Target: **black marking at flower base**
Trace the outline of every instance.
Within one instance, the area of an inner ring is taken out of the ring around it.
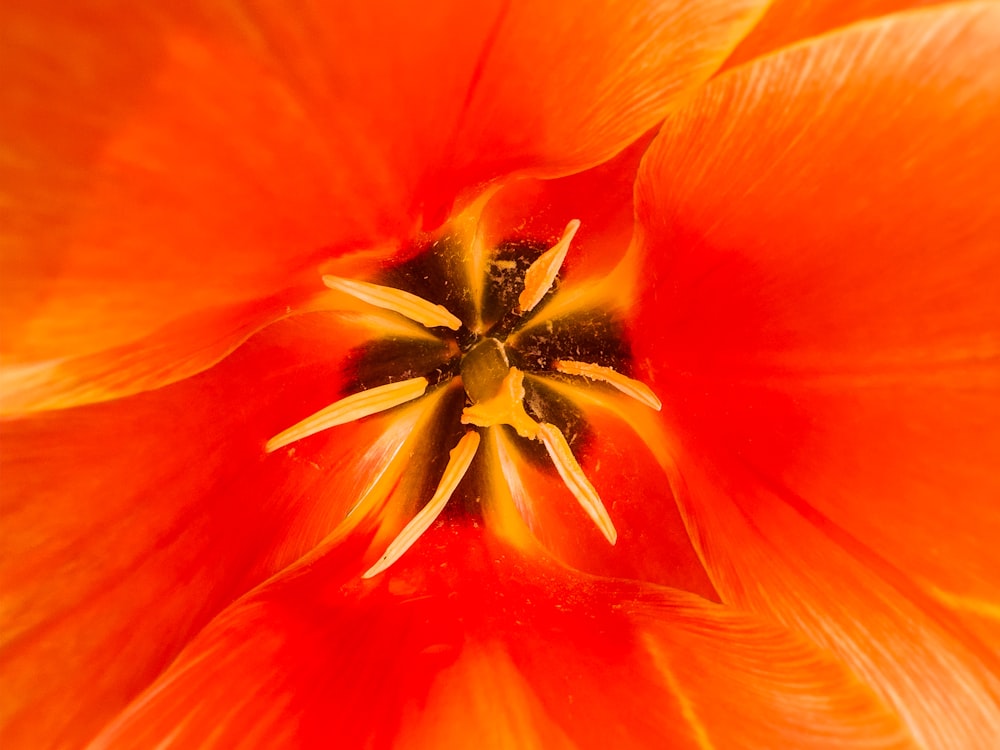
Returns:
[[[341,395],[347,395],[387,384],[421,376],[427,377],[430,387],[446,382],[458,373],[460,357],[454,355],[449,356],[450,349],[446,341],[432,341],[393,337],[377,340],[351,350],[346,356],[341,369],[344,385]]]
[[[549,247],[545,244],[523,240],[502,242],[495,250],[487,264],[482,317],[490,326],[487,334],[499,340],[504,340],[527,320],[517,313],[518,297],[523,288],[525,274],[530,265],[542,255]],[[554,294],[558,285],[558,281],[549,292],[547,296]]]
[[[475,318],[475,302],[466,277],[466,267],[463,259],[464,247],[453,238],[446,236],[428,244],[421,250],[405,261],[383,269],[376,279],[378,283],[415,294],[433,303],[442,305],[466,324],[451,336],[463,349],[474,344],[475,337],[466,325]]]
[[[588,362],[609,367],[628,377],[632,376],[632,363],[631,350],[626,340],[624,326],[610,313],[598,309],[548,321],[544,324],[522,329],[509,347],[511,355],[517,366],[528,371],[534,370],[543,371],[551,370],[556,360],[571,360]]]
[[[573,404],[571,400],[557,393],[552,389],[531,379],[525,379],[525,405],[528,412],[536,421],[554,424],[563,434],[577,458],[581,461],[587,454],[589,445],[595,438],[594,432],[587,421],[583,412]],[[544,447],[534,441],[522,441],[524,454],[546,472],[553,470]]]
[[[449,452],[459,440],[467,428],[461,424],[460,419],[466,400],[463,390],[459,387],[453,387],[447,392],[438,407],[435,421],[436,429],[427,431],[420,436],[433,457],[429,464],[421,467],[420,475],[422,484],[420,491],[420,496],[426,499],[431,497],[448,461]]]

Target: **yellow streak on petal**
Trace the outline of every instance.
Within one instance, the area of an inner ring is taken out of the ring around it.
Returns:
[[[645,633],[642,640],[654,666],[663,678],[668,688],[677,699],[682,716],[687,722],[696,745],[701,750],[716,750],[706,726],[698,715],[694,705],[683,689],[676,677],[668,659],[653,636]]]
[[[395,312],[428,328],[443,326],[455,331],[461,327],[462,321],[441,305],[430,302],[416,295],[394,288],[324,274],[322,280],[327,287],[342,292],[362,301],[377,307]]]
[[[471,431],[465,434],[451,451],[449,461],[432,498],[402,530],[376,564],[363,574],[362,578],[371,578],[387,569],[405,553],[433,523],[443,510],[452,495],[465,475],[476,454],[480,441],[479,432]]]
[[[619,391],[657,411],[661,410],[661,402],[649,387],[640,381],[628,377],[619,373],[612,368],[590,363],[566,360],[559,360],[554,363],[555,370],[566,374],[580,376],[607,383]]]
[[[524,283],[524,289],[521,293],[518,300],[520,311],[524,313],[531,311],[542,299],[551,287],[567,255],[571,241],[580,227],[580,220],[574,219],[568,223],[560,240],[556,245],[544,253],[530,265],[525,274]]]
[[[270,453],[287,445],[324,430],[384,411],[420,397],[425,393],[428,383],[427,378],[419,377],[366,390],[347,396],[285,430],[269,440],[265,446],[265,452]]]
[[[501,384],[499,392],[493,397],[467,407],[462,412],[461,423],[475,425],[481,427],[490,427],[505,424],[514,428],[521,437],[536,438],[539,424],[529,416],[525,410],[523,402],[525,391],[523,384],[524,373],[515,367],[511,367]]]
[[[398,315],[388,311],[375,309],[370,306],[365,305],[365,311],[352,310],[339,313],[346,324],[369,332],[373,338],[388,338],[393,337],[419,341],[440,342],[440,338],[428,329],[408,319],[403,319]]]
[[[569,737],[554,717],[550,707],[539,697],[537,687],[525,674],[524,666],[516,662],[499,638],[479,642],[469,637],[462,646],[460,653],[437,670],[424,699],[408,702],[403,712],[397,736],[407,738],[401,745],[407,748],[485,748],[489,750],[523,750],[532,748],[548,750],[578,750],[580,744]],[[478,741],[470,742],[472,736],[482,737]]]
[[[518,531],[525,526],[535,531],[536,523],[530,497],[520,476],[508,437],[498,428],[488,428],[488,438],[487,467],[491,484],[490,502],[484,504],[484,511],[493,515],[498,521],[497,525],[511,538],[517,539],[522,536]],[[510,509],[516,509],[517,520],[510,514]]]
[[[1000,620],[1000,603],[979,598],[955,594],[929,584],[924,584],[932,596],[950,608],[993,620]]]
[[[585,511],[598,527],[610,544],[615,545],[617,538],[617,532],[603,503],[596,490],[587,478],[572,453],[567,441],[559,429],[548,423],[540,423],[539,428],[539,435],[561,478]]]
[[[487,263],[491,254],[491,249],[485,235],[482,217],[485,207],[503,185],[499,183],[485,188],[478,197],[449,222],[448,227],[451,232],[465,250],[463,254],[469,290],[472,298],[474,319],[466,322],[469,329],[476,333],[482,334],[485,330],[483,319],[483,301],[486,287]]]

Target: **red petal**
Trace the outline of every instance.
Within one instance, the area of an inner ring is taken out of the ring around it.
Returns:
[[[615,546],[610,545],[547,461],[517,448],[519,443],[502,440],[499,448],[491,438],[484,450],[506,451],[514,470],[493,478],[493,514],[488,518],[515,541],[525,533],[521,519],[549,553],[572,568],[595,575],[635,579],[677,588],[717,601],[718,597],[693,546],[673,495],[678,476],[647,445],[657,439],[653,418],[643,413],[645,405],[633,410],[604,393],[597,396],[597,404],[582,398],[575,403],[584,413],[590,433],[575,451],[584,472],[602,499],[619,534]],[[594,385],[581,388],[582,394],[594,394]]]
[[[520,240],[558,242],[567,224],[574,219],[581,220],[581,227],[574,237],[569,253],[560,273],[561,279],[572,281],[582,278],[606,275],[626,251],[634,229],[633,189],[640,161],[655,132],[651,131],[611,160],[584,172],[558,179],[521,179],[503,188],[488,202],[482,215],[481,226],[485,233],[484,244],[494,247],[503,241]]]
[[[812,0],[805,2],[798,0],[774,0],[757,25],[742,41],[725,64],[726,69],[786,46],[857,22],[911,9],[942,4],[950,0]]]
[[[151,747],[167,739],[176,746],[278,743],[298,747],[328,747],[333,738],[344,747],[449,747],[474,737],[483,747],[747,747],[902,747],[904,740],[897,723],[860,684],[828,659],[779,629],[692,598],[653,587],[578,577],[552,565],[524,558],[471,527],[442,522],[385,575],[367,582],[356,579],[363,546],[348,542],[325,557],[241,600],[204,631],[164,676],[99,739],[94,747]]]
[[[7,699],[3,735],[10,744],[37,748],[59,743],[78,747],[155,676],[195,632],[235,597],[308,551],[337,525],[400,438],[397,429],[380,438],[393,418],[375,418],[312,438],[270,455],[264,453],[265,441],[297,420],[334,401],[344,385],[338,366],[352,344],[362,340],[325,313],[285,320],[257,336],[215,369],[182,383],[137,397],[3,423],[2,469],[4,557],[0,572],[6,642],[0,660]],[[382,453],[359,450],[380,441]]]
[[[4,161],[2,184],[16,187],[4,231],[12,252],[5,257],[4,282],[12,287],[4,302],[5,352],[20,360],[83,354],[126,343],[192,311],[254,299],[280,290],[321,257],[389,230],[403,218],[361,197],[363,169],[345,165],[331,170],[330,136],[295,92],[291,61],[276,60],[251,20],[233,10],[213,11],[211,3],[178,5],[156,11],[129,3],[26,4],[4,3],[2,22],[12,41],[4,47],[3,142],[19,158]]]
[[[990,4],[971,4],[886,18],[776,54],[720,76],[667,124],[647,156],[638,191],[644,248],[653,263],[637,337],[638,356],[654,358],[658,388],[676,439],[702,549],[722,598],[795,622],[872,674],[886,698],[908,709],[910,722],[931,747],[987,747],[1000,730],[996,706],[995,657],[955,620],[1000,644],[1000,557],[997,552],[1000,436],[1000,150],[996,133],[1000,87],[1000,9]]]
[[[5,47],[1,140],[16,158],[5,160],[0,182],[16,187],[8,213],[3,321],[5,355],[12,361],[28,362],[91,353],[132,343],[191,312],[257,301],[311,273],[322,258],[409,236],[421,214],[430,225],[444,220],[456,195],[513,172],[551,173],[571,171],[608,159],[659,120],[674,97],[709,76],[752,22],[764,0],[698,6],[679,0],[657,5],[652,15],[647,3],[508,4],[493,3],[354,3],[290,12],[283,6],[249,9],[199,2],[152,10],[132,3],[4,4],[1,20],[13,41]]]

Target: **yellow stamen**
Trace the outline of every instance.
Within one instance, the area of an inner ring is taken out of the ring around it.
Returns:
[[[420,397],[425,393],[428,383],[427,378],[419,377],[369,389],[346,397],[325,408],[278,434],[267,442],[264,450],[268,453],[321,431],[384,411]]]
[[[661,410],[661,402],[649,387],[640,381],[632,379],[619,373],[612,368],[589,363],[564,360],[555,361],[554,366],[557,371],[571,375],[575,375],[607,383],[621,392],[657,411]]]
[[[479,432],[471,431],[465,434],[451,451],[449,461],[435,492],[431,499],[404,528],[387,549],[383,556],[361,577],[371,578],[387,569],[403,555],[427,530],[441,513],[468,470],[476,454],[480,441]]]
[[[580,220],[574,219],[568,223],[560,240],[556,245],[544,253],[534,262],[527,269],[524,280],[524,289],[521,293],[518,300],[519,308],[522,313],[528,312],[535,308],[551,287],[565,259],[572,240],[580,226]]]
[[[357,299],[383,309],[395,312],[428,328],[443,326],[455,331],[461,327],[462,321],[441,305],[433,303],[418,296],[398,289],[324,274],[322,280],[327,287],[347,294]]]
[[[536,438],[539,426],[525,411],[523,400],[525,396],[525,390],[523,385],[524,373],[512,366],[502,382],[499,392],[491,398],[476,403],[464,409],[461,418],[461,423],[485,427],[495,426],[503,424],[513,427],[521,437]]]
[[[606,509],[597,492],[585,475],[572,453],[567,441],[559,429],[548,423],[541,423],[539,427],[538,434],[562,479],[587,514],[594,522],[610,544],[615,545],[617,538],[617,533]]]

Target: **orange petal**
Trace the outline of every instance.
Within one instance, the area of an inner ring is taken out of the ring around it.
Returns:
[[[335,527],[409,433],[394,426],[391,415],[342,427],[266,456],[265,441],[292,422],[336,399],[346,384],[339,366],[353,339],[330,314],[314,314],[285,321],[254,337],[234,355],[203,375],[141,396],[2,423],[3,560],[0,576],[5,641],[0,656],[5,695],[1,734],[12,747],[80,746],[169,663],[188,638],[235,597],[304,554]]]
[[[192,3],[154,10],[123,2],[78,4],[71,10],[58,3],[5,3],[0,21],[12,34],[2,53],[7,82],[2,91],[3,188],[9,220],[4,222],[4,352],[9,359],[25,361],[86,354],[129,343],[191,312],[270,296],[313,269],[318,260],[368,242],[406,219],[398,209],[389,210],[361,197],[366,169],[331,152],[330,136],[337,124],[324,131],[305,95],[295,91],[294,60],[280,61],[252,20],[233,7],[221,11],[211,3]]]
[[[756,26],[742,41],[724,65],[726,69],[781,48],[857,22],[911,9],[942,4],[950,0],[812,0],[805,2],[798,0],[774,0]]]
[[[317,278],[311,274],[299,286],[287,289],[266,298],[191,313],[137,341],[83,356],[30,364],[0,365],[0,414],[15,415],[110,400],[165,386],[202,372],[230,354],[254,334],[274,322],[293,316],[316,311],[336,312],[342,325],[354,328],[356,334],[386,336],[415,340],[432,340],[426,331],[390,312],[382,312],[339,292],[318,289]],[[371,260],[362,255],[325,266],[349,269],[360,274],[370,273]]]
[[[610,159],[658,122],[678,99],[710,76],[764,11],[766,0],[700,3],[689,0],[669,0],[652,5],[642,0],[628,0],[611,5],[597,0],[569,3],[510,2],[498,15],[496,27],[468,89],[454,137],[437,170],[424,185],[431,195],[439,195],[443,184],[477,185],[492,177],[506,175],[557,176],[579,171]]]
[[[700,547],[722,599],[796,621],[869,674],[888,700],[906,708],[910,725],[933,747],[987,747],[984,737],[1000,735],[993,652],[1000,641],[1000,555],[997,551],[1000,436],[1000,148],[995,124],[1000,113],[1000,7],[972,3],[885,18],[778,53],[721,75],[667,123],[645,160],[637,198],[649,276],[635,341],[637,358],[651,357],[665,414],[672,424]]]
[[[191,312],[264,298],[310,273],[323,258],[408,237],[421,217],[431,226],[444,220],[456,196],[513,172],[557,173],[575,170],[608,159],[659,120],[674,97],[707,77],[733,47],[765,2],[756,0],[700,5],[677,0],[658,5],[653,16],[644,2],[567,4],[439,2],[417,6],[401,0],[289,11],[283,6],[248,8],[197,2],[154,10],[125,2],[75,4],[15,2],[4,3],[0,23],[12,33],[3,51],[6,79],[1,101],[5,198],[3,319],[5,356],[11,361],[34,362],[126,346]]]
[[[80,357],[26,365],[11,365],[0,368],[0,414],[19,414],[41,410],[64,408],[127,396],[170,384],[203,371],[228,355],[262,327],[291,313],[306,311],[319,296],[312,290],[294,289],[263,299],[219,309],[206,310],[191,314],[139,341]]]
[[[948,611],[918,589],[903,568],[848,533],[786,487],[765,476],[731,452],[731,446],[698,441],[691,429],[677,428],[684,447],[676,454],[691,494],[681,498],[682,508],[696,530],[696,546],[704,557],[723,602],[769,617],[807,636],[815,644],[837,654],[899,712],[921,747],[945,750],[991,749],[1000,733],[1000,662],[995,651],[976,641]]]
[[[750,748],[905,747],[905,737],[894,717],[849,673],[784,630],[670,590],[634,583],[616,583],[572,574],[547,562],[523,557],[473,527],[453,521],[437,524],[403,559],[378,579],[359,581],[361,544],[348,541],[295,574],[277,579],[237,603],[209,626],[168,671],[99,738],[93,747],[151,747],[168,740],[175,746],[258,744],[264,740],[304,748],[329,746],[331,736],[346,747],[460,747],[472,737],[485,748],[548,747],[743,747]]]

